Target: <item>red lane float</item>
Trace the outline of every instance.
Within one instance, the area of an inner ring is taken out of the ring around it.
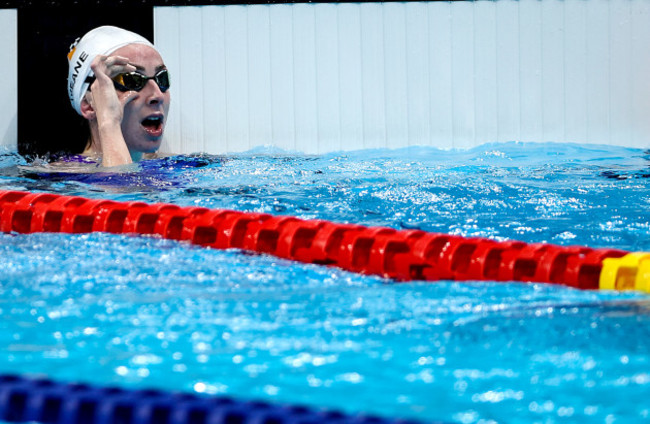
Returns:
[[[470,238],[412,230],[399,231],[391,228],[341,224],[318,220],[303,220],[295,217],[171,205],[86,199],[82,197],[18,191],[0,191],[0,231],[24,233],[46,232],[83,233],[95,232],[152,235],[219,249],[238,248],[308,263],[331,265],[359,273],[377,275],[401,281],[414,280],[458,280],[525,281],[560,284],[583,289],[597,289],[604,259],[624,257],[628,252],[615,249],[593,249],[585,247],[566,247],[548,244],[529,244],[517,241],[499,242],[484,238]]]

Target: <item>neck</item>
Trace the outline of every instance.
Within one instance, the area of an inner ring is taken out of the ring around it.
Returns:
[[[88,140],[84,150],[82,153],[82,155],[97,159],[101,158],[101,150],[97,143],[93,141],[93,140],[92,133]]]

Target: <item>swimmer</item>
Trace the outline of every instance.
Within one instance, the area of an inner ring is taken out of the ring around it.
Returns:
[[[107,167],[123,165],[139,161],[146,155],[157,152],[161,144],[170,103],[169,74],[160,54],[151,42],[138,34],[113,26],[102,26],[92,30],[72,45],[69,54],[68,95],[73,108],[88,121],[90,132],[88,142],[82,155]]]

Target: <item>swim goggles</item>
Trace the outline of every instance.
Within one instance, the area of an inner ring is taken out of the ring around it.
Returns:
[[[113,80],[117,89],[121,91],[138,91],[142,90],[149,80],[153,79],[163,93],[167,91],[170,88],[169,73],[167,69],[162,69],[153,76],[152,77],[148,77],[138,72],[126,73],[117,75]]]
[[[169,73],[167,69],[162,69],[153,76],[148,77],[136,71],[133,72],[120,74],[113,78],[115,88],[123,92],[132,91],[138,92],[142,90],[149,80],[154,80],[163,93],[167,91],[170,88]],[[94,76],[86,78],[86,82],[90,84],[96,80]]]

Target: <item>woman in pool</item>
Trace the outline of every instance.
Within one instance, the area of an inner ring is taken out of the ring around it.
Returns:
[[[91,30],[73,45],[69,54],[68,94],[73,108],[88,121],[90,130],[89,140],[82,154],[106,167],[123,165],[139,160],[146,154],[155,153],[160,147],[170,103],[169,76],[161,55],[149,41],[135,33],[111,26],[103,26]]]

